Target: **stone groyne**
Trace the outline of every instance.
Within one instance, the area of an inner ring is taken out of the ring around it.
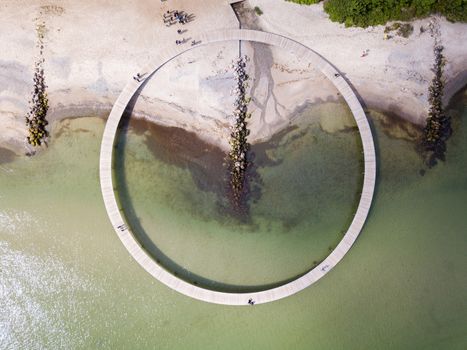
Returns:
[[[227,157],[227,164],[229,172],[229,178],[230,192],[232,205],[234,210],[240,213],[247,211],[247,200],[246,196],[248,187],[247,183],[246,171],[249,163],[248,158],[249,145],[247,138],[249,131],[247,127],[247,120],[252,116],[248,111],[248,104],[251,99],[246,93],[249,77],[246,71],[246,65],[249,59],[245,56],[237,59],[231,66],[234,71],[235,83],[235,87],[231,93],[236,96],[233,115],[235,122],[229,139],[230,150]]]

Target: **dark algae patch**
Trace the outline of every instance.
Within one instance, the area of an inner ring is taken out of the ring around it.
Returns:
[[[140,135],[146,134],[145,143],[155,158],[167,163],[183,168],[189,169],[195,182],[200,190],[212,192],[222,195],[224,192],[225,169],[223,165],[225,154],[221,149],[200,139],[195,133],[188,132],[183,129],[174,127],[164,127],[145,120],[132,118],[127,125],[135,134]]]
[[[7,163],[12,162],[15,160],[16,156],[17,155],[13,152],[7,149],[3,148],[0,147],[0,164],[4,164]]]

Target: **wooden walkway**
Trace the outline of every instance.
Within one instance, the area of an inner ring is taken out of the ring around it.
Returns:
[[[317,53],[301,44],[285,37],[271,33],[249,30],[231,29],[206,33],[198,37],[199,44],[193,47],[185,46],[180,46],[161,53],[146,67],[140,73],[144,77],[141,82],[131,79],[119,96],[113,107],[105,127],[101,148],[100,159],[100,177],[101,189],[107,212],[111,222],[121,241],[132,256],[144,269],[161,282],[178,292],[196,299],[212,303],[231,305],[247,305],[250,298],[257,304],[269,302],[289,296],[302,290],[316,282],[327,273],[343,258],[357,238],[363,227],[371,206],[374,191],[376,174],[376,161],[374,143],[370,127],[365,114],[356,96],[346,81],[333,66]],[[362,192],[357,211],[350,226],[341,241],[323,262],[301,277],[289,283],[272,289],[248,293],[227,293],[210,290],[193,285],[175,276],[156,263],[153,259],[141,246],[134,236],[124,220],[124,208],[120,208],[117,203],[114,191],[112,176],[112,158],[115,138],[120,120],[129,102],[146,79],[156,73],[159,68],[169,61],[185,52],[208,43],[239,40],[263,43],[279,47],[298,56],[303,61],[307,61],[323,72],[336,87],[345,99],[352,112],[358,126],[362,141],[364,156],[364,179]]]

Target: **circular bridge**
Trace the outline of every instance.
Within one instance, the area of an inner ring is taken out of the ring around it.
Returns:
[[[374,144],[370,126],[360,103],[348,83],[331,64],[314,51],[299,43],[280,35],[252,30],[234,29],[204,33],[199,39],[196,45],[188,48],[179,47],[160,53],[143,71],[143,77],[139,81],[131,79],[119,96],[112,109],[105,127],[100,154],[100,179],[101,189],[107,212],[114,229],[130,254],[148,273],[169,287],[185,295],[206,302],[229,305],[248,305],[252,301],[257,304],[271,302],[294,294],[306,288],[316,282],[333,268],[344,256],[349,250],[361,231],[370,209],[374,191],[376,174],[376,161]],[[361,138],[364,156],[364,176],[363,187],[357,211],[346,233],[335,249],[317,266],[302,276],[281,286],[261,291],[244,293],[229,293],[212,290],[193,285],[173,275],[157,263],[141,245],[134,236],[124,220],[124,208],[120,208],[117,203],[114,190],[112,176],[112,160],[115,139],[119,123],[127,106],[146,79],[153,75],[158,69],[171,60],[187,51],[206,44],[224,41],[240,41],[238,40],[263,43],[282,48],[296,55],[302,60],[311,63],[331,81],[346,101],[355,119]]]

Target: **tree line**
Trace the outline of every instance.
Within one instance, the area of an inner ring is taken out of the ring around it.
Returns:
[[[438,13],[444,16],[451,21],[467,22],[467,0],[328,0],[324,2],[324,9],[329,15],[331,20],[336,22],[343,23],[347,26],[354,26],[365,27],[375,25],[380,25],[392,20],[407,21],[416,18],[426,17],[431,14]],[[301,4],[315,4],[322,0],[285,0]]]

